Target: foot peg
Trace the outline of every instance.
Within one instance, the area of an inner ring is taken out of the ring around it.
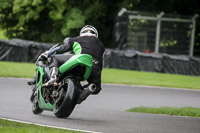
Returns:
[[[91,94],[96,90],[96,85],[95,84],[91,84],[81,92],[78,98],[77,103],[78,104],[82,103],[82,101],[83,101]]]

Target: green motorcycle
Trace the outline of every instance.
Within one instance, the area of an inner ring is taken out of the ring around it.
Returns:
[[[46,88],[42,86],[45,83],[50,79],[50,72],[49,68],[46,64],[45,61],[36,61],[36,65],[37,67],[35,77],[34,92],[32,95],[32,101],[33,105],[32,108],[32,112],[35,114],[40,114],[45,110],[53,111],[56,117],[60,118],[64,118],[69,117],[72,112],[77,104],[79,104],[84,100],[92,93],[95,91],[96,87],[94,84],[90,84],[83,86],[81,85],[81,81],[87,80],[89,78],[92,68],[92,56],[91,56],[87,54],[81,54],[77,55],[73,55],[69,60],[59,67],[59,78],[58,85],[56,86],[51,86]]]

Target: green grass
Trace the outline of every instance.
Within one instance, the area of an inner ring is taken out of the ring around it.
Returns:
[[[131,112],[135,112],[144,113],[159,114],[173,115],[180,116],[198,117],[200,117],[200,108],[188,107],[177,108],[169,107],[152,108],[150,107],[135,107],[137,108],[133,108],[126,111]]]
[[[170,74],[158,73],[148,72],[132,71],[128,70],[112,69],[108,69],[104,68],[102,74],[102,82],[105,83],[127,84],[132,85],[144,85],[157,86],[168,87],[185,88],[196,89],[200,89],[200,77],[190,76],[180,75]],[[35,68],[35,64],[31,63],[20,63],[8,62],[0,61],[0,77],[12,77],[29,78],[33,78]]]
[[[39,126],[32,124],[27,124],[15,122],[10,121],[6,120],[0,119],[0,133],[80,133],[82,132],[72,131],[60,129],[51,128]]]
[[[158,73],[149,72],[133,71],[128,70],[112,69],[104,69],[103,72],[102,78],[102,82],[107,83],[115,83],[126,84],[143,85],[158,86],[167,87],[186,88],[196,89],[200,89],[200,77],[191,76],[179,75],[172,74]]]
[[[35,67],[36,69],[36,65],[32,63],[24,63],[8,62],[0,61],[0,77],[13,77],[28,78],[33,78]]]

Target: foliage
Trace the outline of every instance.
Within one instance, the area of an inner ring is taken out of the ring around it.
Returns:
[[[135,10],[151,12],[159,12],[164,11],[165,13],[178,14],[189,15],[193,15],[196,13],[200,14],[200,1],[196,0],[169,0],[165,1],[157,0],[97,0],[51,0],[46,1],[42,0],[0,0],[0,25],[3,30],[6,30],[7,37],[12,38],[18,38],[46,42],[58,42],[63,40],[67,36],[77,36],[79,33],[81,27],[87,24],[93,25],[98,29],[100,38],[103,42],[106,47],[112,46],[112,39],[113,25],[116,17],[121,8],[124,7],[130,10]],[[195,54],[199,54],[200,48],[200,42],[199,44],[200,36],[200,19],[197,19],[196,34],[196,41],[194,50]]]
[[[68,7],[66,0],[58,0],[60,1],[52,0],[47,1],[37,0],[23,0],[25,1],[17,0],[11,0],[5,1],[7,0],[1,0],[1,3],[3,3],[0,8],[1,16],[1,21],[0,23],[2,27],[3,28],[7,29],[7,36],[11,38],[15,37],[39,41],[51,42],[55,42],[62,39],[69,31],[72,28],[79,28],[84,25],[83,20],[79,22],[79,19],[74,19],[82,15],[80,11],[76,9],[76,8],[70,11],[65,7]],[[68,26],[70,26],[66,28],[66,24],[65,23],[67,19],[73,19],[74,23],[77,27],[74,27],[74,25],[69,25],[71,20],[68,21]],[[7,15],[9,15],[8,19]],[[82,18],[80,17],[80,19],[84,19]],[[76,13],[73,12],[78,12]],[[73,17],[70,16],[75,16]]]
[[[67,36],[76,36],[79,34],[80,28],[87,24],[90,24],[94,26],[100,31],[99,36],[104,40],[110,40],[107,38],[111,38],[112,23],[114,18],[111,13],[107,16],[106,16],[108,12],[113,11],[107,8],[114,4],[114,0],[109,1],[103,0],[95,0],[97,1],[85,0],[84,1],[78,0],[75,1],[71,0],[50,0],[46,1],[40,0],[0,0],[0,17],[1,19],[0,24],[2,29],[6,29],[7,36],[10,38],[19,38],[38,41],[47,42],[58,42],[63,40]],[[117,9],[116,8],[114,12],[116,13]],[[107,45],[107,41],[104,41]]]
[[[7,38],[4,33],[4,31],[0,29],[0,39],[7,39]]]

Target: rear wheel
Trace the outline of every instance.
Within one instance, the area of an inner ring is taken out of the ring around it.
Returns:
[[[65,80],[65,84],[67,84],[62,87],[61,89],[60,87],[59,93],[59,97],[55,102],[53,106],[53,110],[56,117],[60,118],[64,118],[69,117],[73,110],[76,104],[76,102],[78,94],[79,84],[80,84],[78,80],[71,78],[69,78]]]

